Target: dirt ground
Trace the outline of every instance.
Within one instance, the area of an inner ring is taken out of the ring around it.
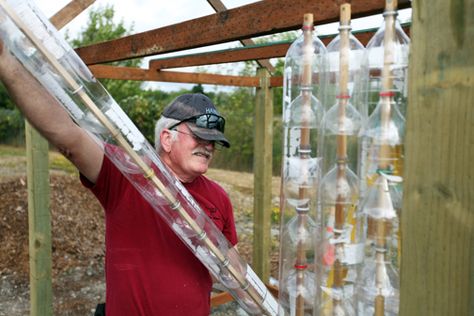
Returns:
[[[51,216],[52,218],[53,294],[54,315],[92,315],[97,303],[105,301],[104,266],[104,221],[102,209],[90,192],[82,187],[76,174],[52,170],[50,174]],[[26,158],[19,156],[9,156],[1,155],[0,160],[0,241],[2,248],[0,255],[0,316],[29,315],[29,308],[28,209],[27,211]],[[253,178],[252,174],[210,169],[207,175],[220,183],[229,194],[234,206],[237,230],[239,235],[239,250],[244,258],[251,264],[252,250],[252,238]],[[277,276],[278,225],[274,224],[272,230],[273,248],[270,258],[273,278]],[[275,177],[272,184],[274,194],[273,209],[277,209],[278,201],[279,180]],[[221,307],[213,310],[213,315],[238,315],[238,312],[223,312]]]

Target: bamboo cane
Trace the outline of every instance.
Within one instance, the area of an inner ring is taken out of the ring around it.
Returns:
[[[302,160],[310,158],[311,149],[310,148],[310,136],[309,117],[305,114],[310,112],[312,92],[311,86],[312,80],[312,70],[313,40],[312,36],[313,22],[313,14],[305,14],[302,28],[304,33],[303,52],[303,70],[301,87],[303,100],[303,112],[299,154]],[[304,274],[307,268],[306,250],[302,238],[298,238],[295,267],[296,271],[296,289],[304,287],[305,278]],[[306,202],[306,205],[302,206],[297,209],[298,213],[298,227],[306,227],[307,214],[309,210],[309,202]],[[305,305],[303,293],[297,292],[295,308],[295,316],[303,316]],[[300,186],[299,191],[299,200],[306,200],[309,194],[304,186]]]
[[[0,4],[10,18],[25,35],[36,47],[76,94],[77,94],[87,107],[112,135],[120,146],[129,154],[132,159],[140,168],[145,178],[149,179],[156,187],[164,197],[172,209],[176,211],[183,220],[187,223],[200,239],[216,257],[222,265],[227,268],[229,272],[237,281],[242,289],[247,292],[254,302],[264,311],[270,315],[263,304],[263,299],[240,272],[232,266],[228,264],[229,261],[219,248],[208,238],[205,231],[192,218],[185,210],[180,203],[157,177],[155,173],[137,153],[133,149],[122,134],[114,126],[96,105],[92,99],[85,92],[83,86],[78,84],[68,72],[49,51],[43,44],[29,29],[17,15],[13,9],[3,0],[0,0]]]
[[[340,78],[339,82],[338,111],[338,124],[341,128],[345,115],[346,106],[349,98],[348,90],[349,62],[349,37],[351,10],[350,4],[346,3],[341,5],[340,10],[340,56],[339,54],[340,62],[339,68]],[[346,180],[347,155],[347,136],[338,132],[337,136],[337,182]],[[336,185],[336,191],[335,216],[335,221],[334,237],[337,241],[343,232],[345,223],[344,210],[346,205],[344,197]],[[333,289],[341,289],[344,285],[344,281],[346,270],[343,266],[340,256],[344,250],[344,242],[336,242],[335,247],[334,278],[333,285]],[[333,297],[333,306],[332,311],[335,316],[338,308],[341,304],[341,297]]]
[[[391,91],[393,78],[392,79],[391,68],[394,62],[393,49],[394,36],[395,12],[397,8],[397,0],[386,0],[386,5],[384,14],[385,20],[384,47],[384,65],[382,71],[382,91],[380,95],[382,104],[381,113],[381,127],[382,139],[385,139],[388,132],[390,119],[391,105],[391,101],[393,97],[393,92]],[[386,246],[386,237],[389,232],[386,220],[383,218],[375,220],[376,267],[376,280],[382,279],[385,267],[385,253],[383,250]],[[391,154],[389,145],[382,143],[379,155],[379,169],[384,170],[388,168],[389,160]],[[381,285],[377,281],[375,286],[378,286],[378,293],[375,299],[375,316],[383,316],[385,313],[385,299],[380,289]]]

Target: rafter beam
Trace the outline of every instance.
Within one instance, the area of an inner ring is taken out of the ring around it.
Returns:
[[[259,84],[259,80],[257,77],[245,76],[235,76],[214,74],[202,73],[193,73],[166,71],[158,71],[140,68],[124,67],[105,65],[92,65],[89,68],[97,78],[108,79],[126,80],[147,81],[173,82],[180,83],[194,83],[220,85],[230,86],[257,87]]]
[[[227,9],[221,0],[207,0],[207,1],[213,8],[216,12],[220,12],[227,11]],[[274,73],[275,69],[268,59],[259,59],[255,61],[259,64],[259,66],[266,68],[270,73]],[[251,46],[255,45],[255,42],[251,39],[243,39],[239,41],[245,46]]]
[[[210,52],[189,55],[150,60],[149,63],[149,68],[157,70],[163,69],[184,67],[191,66],[210,65],[215,64],[236,62],[267,58],[280,57],[285,55],[290,43],[286,42],[267,45],[256,45],[252,47],[241,47],[232,49]]]
[[[301,26],[303,13],[313,12],[317,24],[322,24],[337,21],[339,16],[339,9],[335,0],[310,1],[306,0],[265,0],[211,15],[113,40],[80,48],[76,50],[86,64],[94,64],[148,56],[205,46],[297,29]],[[352,13],[353,18],[381,13],[384,7],[384,0],[352,0]],[[399,8],[410,7],[410,0],[399,0]]]
[[[58,29],[60,29],[70,22],[73,19],[81,13],[92,4],[96,1],[94,0],[73,0],[50,18],[51,23]]]
[[[240,62],[258,59],[279,58],[285,56],[291,42],[278,42],[274,43],[235,48],[211,52],[177,56],[155,59],[149,61],[149,69],[159,70],[173,68],[196,66],[208,65],[224,63]],[[376,29],[371,29],[353,33],[361,42],[365,46],[373,35]],[[334,38],[334,34],[330,36],[320,37],[323,42],[327,45]],[[409,26],[405,26],[404,29],[407,34],[409,34]]]

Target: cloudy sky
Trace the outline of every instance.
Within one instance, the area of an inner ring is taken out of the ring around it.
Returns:
[[[83,12],[68,24],[62,31],[68,30],[70,36],[74,38],[85,26],[88,19],[88,11],[109,5],[113,5],[115,12],[115,17],[116,21],[123,20],[128,30],[133,23],[133,33],[137,33],[181,22],[215,13],[213,9],[206,0],[163,0],[159,1],[153,0],[97,0],[88,9]],[[47,17],[50,17],[70,2],[70,0],[33,0],[36,4]],[[259,0],[221,0],[227,8],[232,8],[259,1]],[[154,87],[165,90],[175,90],[181,88],[189,88],[191,85],[179,84],[153,83]],[[228,44],[216,45],[211,48],[204,48],[208,51],[240,46],[239,42],[234,42]],[[230,65],[221,65],[219,69],[208,71],[212,73],[227,73],[236,69]],[[205,50],[203,49],[195,49],[195,50],[179,53],[182,54]],[[181,68],[180,71],[193,71],[194,69]],[[147,61],[143,63],[146,65]]]
[[[215,12],[206,0],[96,0],[95,3],[77,17],[66,26],[63,31],[67,29],[72,39],[78,34],[85,25],[88,19],[88,11],[111,4],[115,10],[115,18],[117,22],[123,20],[128,30],[133,24],[133,33],[141,32],[173,24],[211,14]],[[33,0],[46,16],[50,17],[70,2],[70,0]],[[382,19],[381,14],[375,17],[355,20],[351,21],[354,30],[380,26]],[[227,8],[232,8],[256,2],[260,0],[221,0]],[[215,50],[239,46],[239,42],[234,42],[185,52],[186,53]],[[236,65],[221,65],[213,67],[219,69],[211,69],[209,73],[228,73],[237,70]],[[337,22],[326,26],[317,26],[318,34],[331,34],[337,32]],[[176,89],[189,87],[189,85],[177,84],[167,84],[161,83],[155,84],[155,87],[167,90],[171,88]],[[406,21],[410,19],[411,10],[404,10],[400,12],[399,17],[401,21]],[[187,69],[183,68],[182,71],[192,71],[195,69]]]
[[[123,19],[127,26],[134,22],[134,32],[140,32],[196,18],[214,13],[213,9],[206,0],[163,0],[159,1],[153,0],[96,0],[96,2],[67,26],[76,31],[87,21],[87,11],[96,8],[107,5],[112,5],[115,9],[117,19]],[[38,7],[48,16],[52,15],[70,2],[70,0],[58,0],[54,1],[48,0],[34,0]],[[259,1],[255,0],[222,0],[226,7],[232,8]]]

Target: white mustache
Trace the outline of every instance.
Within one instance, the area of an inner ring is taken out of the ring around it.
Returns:
[[[192,152],[193,156],[195,154],[199,154],[204,155],[208,157],[208,159],[212,159],[213,155],[213,152],[203,147],[201,149],[201,147],[193,150]]]

